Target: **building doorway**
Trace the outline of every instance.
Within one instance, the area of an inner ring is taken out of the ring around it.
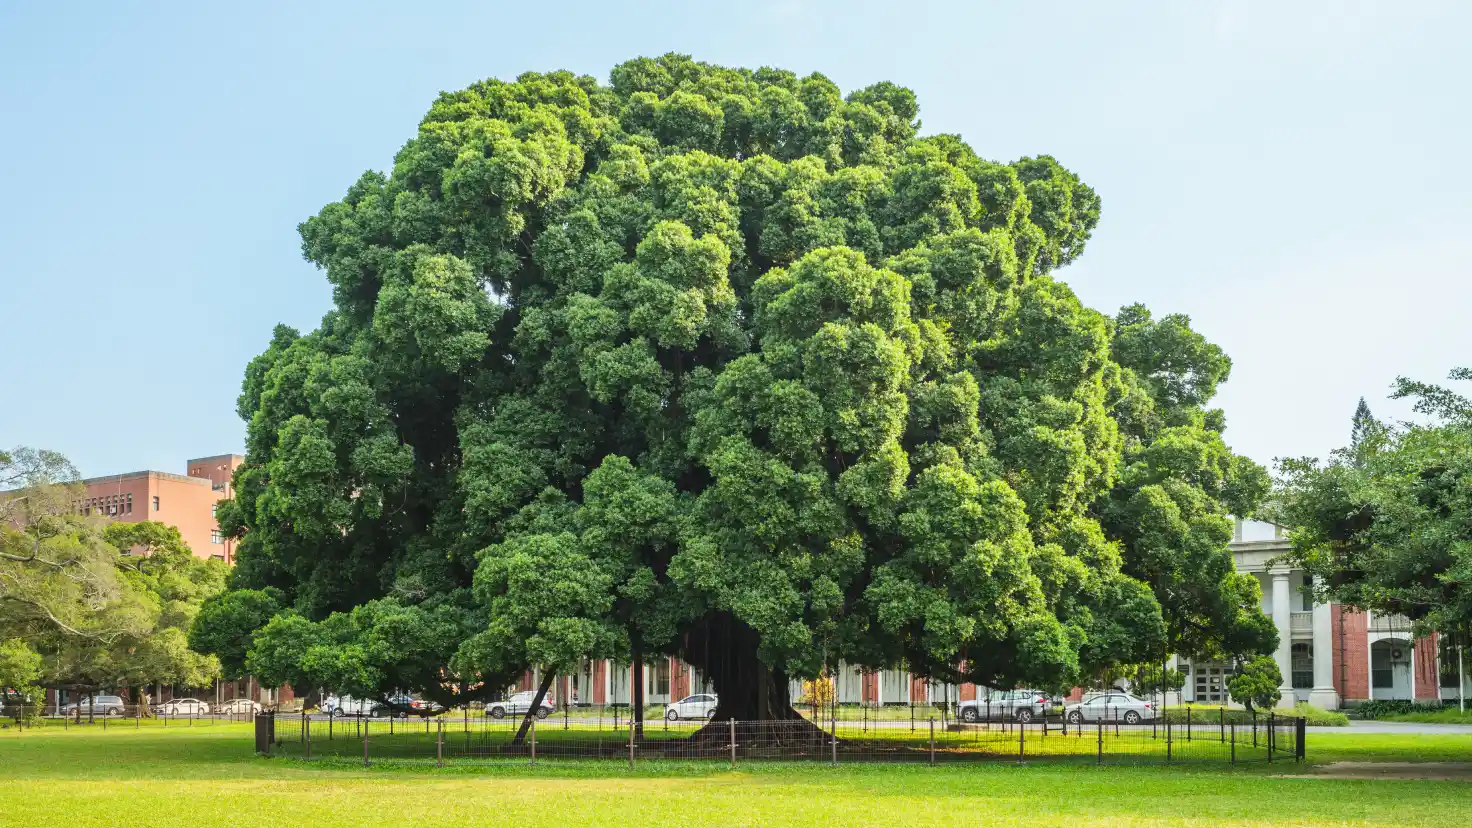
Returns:
[[[1371,644],[1371,699],[1376,700],[1412,700],[1411,671],[1411,659],[1412,647],[1409,641],[1397,639],[1382,639]]]

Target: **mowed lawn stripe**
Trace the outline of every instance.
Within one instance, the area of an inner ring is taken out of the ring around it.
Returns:
[[[21,826],[330,825],[771,825],[829,823],[847,826],[932,824],[1105,825],[1199,824],[1204,825],[1472,825],[1472,785],[1443,782],[1275,778],[1265,766],[1237,769],[976,764],[933,768],[922,766],[749,763],[732,772],[721,763],[647,763],[632,771],[616,762],[567,761],[537,766],[467,764],[441,770],[425,765],[384,765],[365,770],[348,762],[310,763],[252,758],[246,728],[217,728],[187,732],[0,734],[0,824]],[[1334,757],[1405,759],[1427,737],[1316,739]],[[1432,738],[1434,755],[1472,757],[1472,737]]]

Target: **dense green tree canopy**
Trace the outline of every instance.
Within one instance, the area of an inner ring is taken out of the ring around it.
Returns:
[[[676,653],[716,681],[724,717],[783,716],[787,676],[814,676],[827,664],[897,665],[940,679],[1065,685],[1106,666],[1163,657],[1172,646],[1250,650],[1272,645],[1254,593],[1231,575],[1226,509],[1251,509],[1267,478],[1221,444],[1221,413],[1203,410],[1230,363],[1179,316],[1155,322],[1139,307],[1117,321],[1086,307],[1052,273],[1080,256],[1099,217],[1099,198],[1050,156],[999,164],[979,157],[956,135],[919,136],[914,93],[885,82],[845,95],[823,75],[721,68],[672,55],[618,65],[608,85],[560,71],[440,95],[387,174],[369,173],[301,227],[304,253],[332,282],[335,306],[313,334],[281,328],[247,370],[238,410],[248,423],[248,457],[220,523],[241,541],[233,587],[273,592],[283,609],[248,640],[235,626],[228,657],[266,676],[362,692],[417,688],[439,698],[494,691],[533,663],[557,670],[583,657]]]
[[[1324,597],[1377,612],[1404,614],[1426,631],[1437,630],[1464,638],[1472,625],[1472,505],[1472,400],[1446,387],[1400,379],[1394,397],[1414,400],[1415,411],[1425,419],[1412,425],[1377,422],[1362,399],[1354,415],[1351,443],[1323,462],[1306,459],[1282,463],[1283,485],[1279,500],[1280,520],[1290,527],[1296,562],[1310,571]],[[1454,370],[1452,380],[1472,380],[1472,369]]]

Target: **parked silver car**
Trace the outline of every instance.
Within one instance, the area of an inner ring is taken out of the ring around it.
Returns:
[[[373,702],[354,698],[349,696],[328,696],[323,702],[320,709],[330,716],[367,716],[372,712]]]
[[[125,708],[123,700],[118,695],[98,695],[91,697],[84,697],[61,707],[61,713],[66,716],[87,715],[107,715],[111,716],[124,714]]]
[[[1122,691],[1099,693],[1078,703],[1069,704],[1065,708],[1065,716],[1068,722],[1078,724],[1086,722],[1105,721],[1111,722],[1120,721],[1130,724],[1156,719],[1156,712],[1152,703]]]
[[[961,702],[957,709],[959,718],[966,723],[988,720],[1014,719],[1022,722],[1029,722],[1046,714],[1052,703],[1044,692],[1030,689],[1019,689],[1006,691],[994,692],[987,698]]]
[[[153,706],[152,710],[156,715],[171,716],[186,716],[209,715],[210,707],[206,702],[196,699],[186,698],[184,699],[174,699]]]
[[[244,698],[236,698],[222,703],[217,709],[221,714],[238,715],[252,715],[261,712],[263,706],[252,700]]]
[[[668,721],[676,721],[682,719],[709,719],[714,713],[718,704],[718,697],[713,694],[695,694],[669,704],[666,710],[665,717]]]
[[[506,700],[487,703],[486,708],[487,714],[493,718],[499,719],[509,715],[524,715],[531,707],[536,695],[536,691],[523,691],[511,695]],[[554,708],[550,700],[544,697],[535,715],[540,719],[545,719],[553,712]]]

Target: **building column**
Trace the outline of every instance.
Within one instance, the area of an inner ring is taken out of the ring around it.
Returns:
[[[1279,642],[1275,657],[1282,679],[1280,690],[1284,699],[1291,704],[1294,698],[1291,677],[1291,591],[1288,571],[1272,573],[1272,595],[1273,619],[1279,635]]]
[[[1332,616],[1330,603],[1315,603],[1313,610],[1313,635],[1312,646],[1314,678],[1308,701],[1311,705],[1327,710],[1336,710],[1339,706],[1339,698],[1334,686]]]

